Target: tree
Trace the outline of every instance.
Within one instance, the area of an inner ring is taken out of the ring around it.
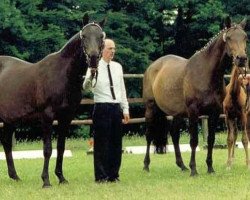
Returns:
[[[25,59],[29,56],[29,52],[27,52],[26,53],[24,44],[25,42],[25,34],[27,31],[24,24],[24,20],[21,14],[20,10],[16,9],[15,4],[11,3],[11,1],[9,0],[5,0],[7,1],[1,1],[0,4],[1,11],[0,14],[0,39],[1,37],[0,44],[0,54],[10,55]]]

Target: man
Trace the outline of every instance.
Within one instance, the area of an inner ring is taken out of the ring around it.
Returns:
[[[127,99],[122,67],[119,63],[112,61],[116,50],[114,41],[110,39],[105,39],[104,43],[104,47],[101,60],[99,61],[97,82],[93,88],[95,106],[94,104],[93,112],[94,144],[94,163],[95,181],[99,183],[104,182],[114,182],[119,181],[119,171],[121,163],[122,151],[122,118],[124,118],[124,123],[127,124],[130,118],[129,113],[129,107]],[[90,68],[88,69],[85,80],[82,87],[87,90],[91,87],[92,77]]]

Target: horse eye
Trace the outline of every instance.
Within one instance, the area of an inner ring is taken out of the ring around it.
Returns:
[[[81,39],[85,40],[84,39],[87,37],[85,35],[81,35]]]

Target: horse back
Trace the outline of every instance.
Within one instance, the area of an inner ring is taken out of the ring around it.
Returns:
[[[7,56],[0,56],[0,71],[1,71],[5,68],[11,67],[14,66],[18,66],[20,67],[25,66],[23,67],[28,66],[34,65],[32,63],[19,59],[15,57]]]
[[[166,113],[166,114],[173,115],[181,114],[185,113],[185,106],[183,96],[183,80],[185,68],[187,61],[186,59],[178,56],[172,55],[168,55],[163,57],[162,57],[157,60],[150,65],[145,74],[143,87],[144,91],[143,95],[145,101],[150,98],[155,100],[160,109]]]

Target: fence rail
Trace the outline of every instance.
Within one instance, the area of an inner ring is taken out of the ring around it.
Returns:
[[[202,128],[203,136],[203,140],[206,141],[208,133],[208,116],[204,115],[199,117],[202,121]],[[90,125],[92,124],[92,120],[90,119],[86,119],[84,120],[72,120],[71,125]],[[131,118],[128,123],[130,124],[139,123],[144,123],[145,121],[145,117],[140,117],[142,118]],[[143,78],[143,74],[124,74],[124,78]],[[143,99],[141,98],[128,98],[128,102],[131,104],[132,103],[143,103]],[[80,104],[83,105],[93,105],[94,103],[93,99],[82,99]],[[167,119],[170,120],[174,117],[171,116],[166,116]],[[53,125],[57,125],[59,123],[55,120],[53,123]],[[225,78],[229,78],[232,76],[230,75],[224,75]],[[221,113],[220,118],[225,118],[225,115]],[[0,123],[0,127],[3,127],[3,123]]]

